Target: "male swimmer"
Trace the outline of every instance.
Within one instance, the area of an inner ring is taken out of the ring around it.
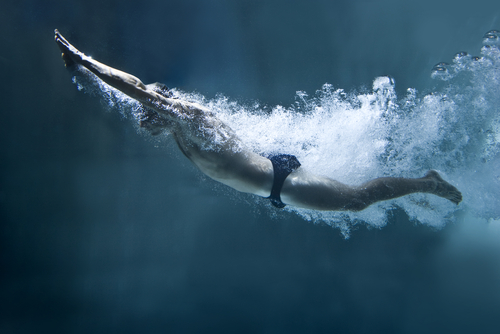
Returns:
[[[281,208],[287,205],[316,210],[344,210],[359,211],[376,202],[387,200],[418,192],[433,194],[447,199],[456,204],[462,200],[462,195],[455,187],[443,180],[436,171],[430,170],[424,177],[415,179],[391,177],[376,178],[359,186],[349,186],[327,177],[308,173],[301,165],[295,156],[282,154],[264,157],[249,150],[233,130],[219,119],[215,113],[198,104],[173,98],[166,87],[160,84],[145,85],[136,77],[103,64],[85,55],[68,42],[56,29],[55,40],[61,51],[66,67],[83,66],[106,83],[141,103],[144,110],[140,125],[155,135],[166,129],[171,133],[183,154],[205,174],[215,180],[240,191],[268,198],[274,206]],[[214,137],[221,138],[215,141]]]

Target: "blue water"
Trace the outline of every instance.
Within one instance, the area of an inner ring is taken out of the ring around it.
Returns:
[[[317,333],[497,333],[500,304],[499,133],[499,65],[498,40],[484,33],[500,27],[499,1],[325,1],[153,0],[149,2],[98,0],[73,1],[5,0],[0,11],[0,163],[0,333],[197,333],[224,332]],[[99,86],[78,75],[84,93],[73,84],[52,38],[55,27],[83,51],[101,61],[137,75],[145,82],[163,82],[187,99],[198,101],[216,110],[256,152],[282,151],[297,155],[304,167],[353,185],[384,174],[419,177],[432,167],[463,192],[464,200],[458,207],[438,197],[417,194],[375,205],[360,213],[317,212],[293,209],[275,210],[267,200],[234,191],[202,175],[179,151],[168,134],[155,138],[139,130],[134,114],[135,103],[122,96],[103,95]]]

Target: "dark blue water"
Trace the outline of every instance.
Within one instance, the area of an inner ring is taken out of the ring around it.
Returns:
[[[493,43],[482,40],[487,31],[500,28],[500,6],[494,1],[422,1],[410,4],[395,1],[152,1],[145,4],[133,1],[3,1],[0,16],[0,86],[1,98],[0,149],[0,333],[201,333],[205,332],[496,333],[500,303],[499,142],[499,54]],[[353,184],[380,175],[420,176],[427,168],[436,168],[464,193],[464,201],[457,209],[438,198],[417,195],[375,206],[359,214],[317,213],[298,210],[275,211],[266,201],[237,193],[204,177],[182,156],[168,136],[155,139],[136,130],[130,109],[84,85],[85,95],[72,82],[52,37],[56,27],[81,50],[106,63],[135,74],[146,82],[160,81],[214,107],[259,152],[279,146],[316,171]],[[451,64],[431,72],[438,61]],[[454,57],[458,51],[467,51],[471,57]]]

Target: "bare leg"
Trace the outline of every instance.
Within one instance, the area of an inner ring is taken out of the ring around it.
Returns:
[[[462,200],[462,195],[455,187],[444,181],[436,171],[431,170],[422,178],[415,179],[399,178],[379,178],[368,182],[360,186],[357,190],[360,197],[366,197],[367,205],[380,201],[386,200],[403,196],[416,192],[429,193],[445,198],[457,204]]]
[[[318,210],[341,210],[360,211],[374,203],[403,196],[417,192],[430,193],[447,199],[458,205],[463,196],[456,188],[442,179],[436,171],[430,171],[422,178],[413,179],[388,177],[375,179],[357,187],[352,187],[326,177],[318,176],[309,174],[299,168],[286,179],[281,192],[281,198],[284,203],[306,208]]]

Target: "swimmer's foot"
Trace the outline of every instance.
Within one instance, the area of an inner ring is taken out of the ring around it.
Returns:
[[[460,191],[455,187],[450,184],[441,178],[441,176],[434,170],[429,170],[424,177],[425,178],[432,179],[436,184],[435,189],[431,193],[441,197],[445,198],[458,205],[462,200],[462,195]]]

